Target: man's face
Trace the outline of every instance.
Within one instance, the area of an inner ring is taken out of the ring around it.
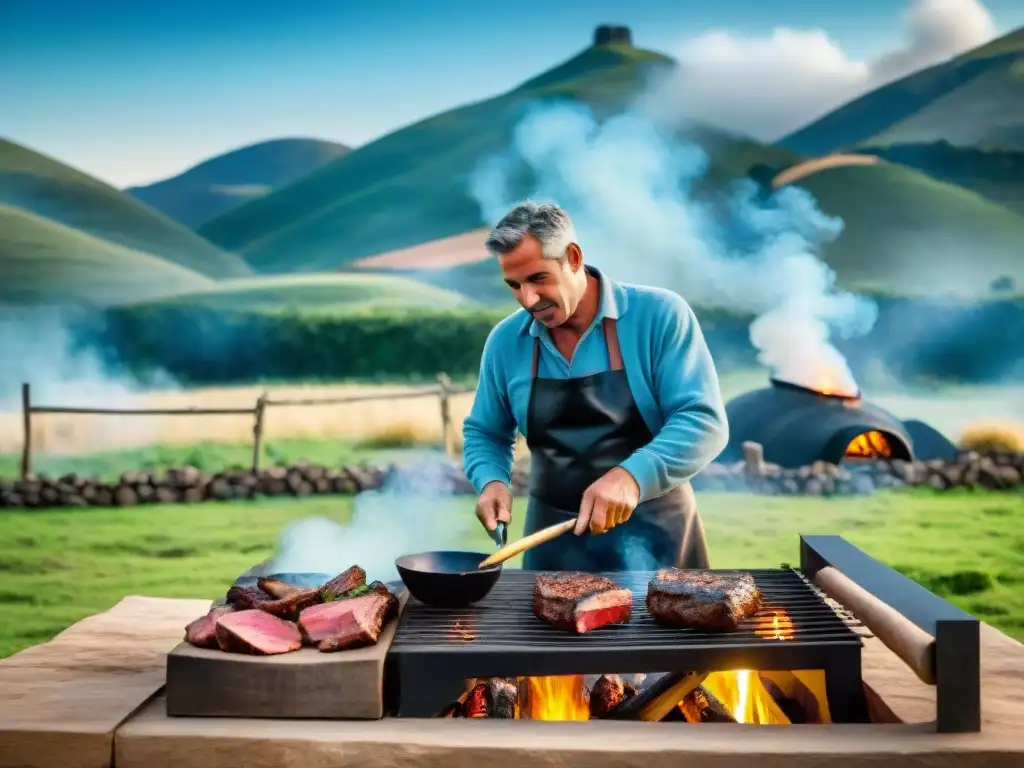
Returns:
[[[565,258],[558,260],[544,258],[540,241],[528,234],[515,249],[499,257],[499,262],[505,282],[512,290],[518,303],[544,325],[549,328],[560,326],[568,320],[576,310],[583,292],[578,273],[583,267],[581,250],[574,244],[569,246]]]

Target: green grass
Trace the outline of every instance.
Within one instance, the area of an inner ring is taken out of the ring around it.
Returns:
[[[83,477],[98,477],[104,480],[115,480],[123,473],[130,470],[158,471],[185,466],[191,466],[208,473],[251,467],[253,447],[251,443],[222,443],[210,441],[187,446],[162,445],[82,455],[38,454],[33,457],[34,473],[55,477],[73,473]],[[378,463],[387,462],[401,455],[402,450],[409,448],[408,444],[389,444],[389,435],[384,435],[380,440],[351,441],[340,439],[319,439],[293,438],[275,439],[264,444],[260,463],[264,467],[280,463],[291,465],[303,460],[324,466],[352,465],[367,461]],[[0,453],[0,478],[15,478],[20,473],[20,456]]]
[[[110,607],[127,594],[216,599],[238,574],[271,555],[276,537],[289,522],[315,514],[345,522],[351,513],[352,497],[334,496],[187,506],[0,513],[4,532],[0,545],[0,657],[47,640],[76,621]],[[798,563],[798,534],[840,534],[875,557],[906,572],[946,598],[1012,636],[1024,640],[1024,496],[1016,494],[891,491],[876,496],[826,500],[810,498],[775,498],[705,493],[699,497],[714,567],[777,567],[781,562]],[[473,519],[468,497],[452,501],[447,520],[455,546],[489,552],[493,545]],[[522,504],[514,503],[511,538],[521,536]]]
[[[0,139],[0,204],[10,205],[132,250],[152,254],[214,278],[248,275],[249,270],[240,258],[219,249],[192,231],[151,209],[129,195],[60,162],[12,142]],[[40,257],[38,270],[53,272],[57,266]],[[0,227],[0,242],[6,233]]]
[[[312,274],[257,277],[226,280],[195,290],[145,303],[151,306],[174,306],[226,310],[265,311],[293,310],[302,312],[347,311],[371,308],[375,310],[425,308],[450,308],[475,304],[467,295],[428,285],[410,278],[387,274],[359,273],[316,273]]]
[[[0,304],[34,304],[42,302],[77,303],[104,306],[119,303],[127,295],[139,299],[210,286],[212,282],[209,278],[169,261],[126,248],[21,210],[0,204]]]
[[[226,249],[239,252],[260,272],[319,271],[335,269],[355,259],[469,231],[483,224],[478,206],[469,193],[466,180],[481,159],[506,149],[524,107],[538,99],[570,99],[591,105],[599,114],[623,108],[638,94],[650,69],[668,65],[671,60],[660,54],[626,46],[590,47],[573,58],[503,94],[424,119],[367,144],[291,184],[204,224],[198,232]],[[727,135],[713,129],[695,129],[713,148],[710,173],[721,180],[744,174],[752,161],[784,165],[797,159],[791,153]]]
[[[955,144],[972,145],[976,144],[1024,151],[1024,77],[1021,73],[1021,63],[1024,59],[1024,27],[941,64],[911,74],[854,99],[781,140],[778,144],[795,152],[815,156],[867,143],[877,144],[930,142],[945,140]]]

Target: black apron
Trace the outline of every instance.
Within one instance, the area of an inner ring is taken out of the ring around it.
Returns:
[[[577,515],[585,488],[654,439],[634,400],[623,365],[614,319],[605,317],[602,324],[609,355],[610,370],[582,377],[563,379],[537,378],[541,340],[535,337],[530,394],[527,413],[527,443],[531,456],[531,477],[524,536]],[[663,567],[709,568],[705,536],[691,485],[687,482],[658,497],[639,504],[628,521],[601,534],[576,536],[572,531],[524,553],[523,570],[577,570],[585,572],[651,570]]]

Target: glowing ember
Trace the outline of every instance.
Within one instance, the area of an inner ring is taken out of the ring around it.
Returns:
[[[865,458],[884,458],[892,456],[889,442],[882,433],[873,430],[859,435],[850,442],[845,451],[846,457]]]
[[[792,640],[795,633],[793,622],[785,611],[778,610],[770,617],[758,617],[754,632],[761,637],[777,640]]]
[[[562,721],[581,721],[590,719],[589,701],[583,675],[565,675],[563,676],[529,677],[529,718],[535,720]]]
[[[475,639],[475,635],[472,630],[474,628],[470,625],[464,625],[459,621],[457,620],[449,634],[450,638],[454,640],[458,640],[466,642],[471,642]]]
[[[704,688],[722,702],[728,709],[737,723],[768,725],[790,724],[790,721],[761,683],[758,675],[750,670],[739,670],[730,672],[716,672],[709,675],[703,683]]]

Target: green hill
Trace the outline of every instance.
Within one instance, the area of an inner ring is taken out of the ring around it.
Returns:
[[[124,193],[92,177],[48,157],[9,141],[0,139],[0,203],[21,209],[131,250],[145,252],[211,277],[228,277],[249,274],[250,270],[240,258],[221,250],[190,230]]]
[[[499,96],[430,117],[356,149],[298,181],[232,211],[199,227],[199,233],[226,249],[241,253],[255,270],[265,272],[320,271],[334,269],[355,259],[466,232],[483,224],[476,202],[468,195],[466,180],[481,158],[505,150],[524,107],[540,99],[569,99],[586,103],[600,115],[621,109],[641,90],[649,74],[673,65],[672,60],[660,54],[623,44],[593,45],[578,55]],[[721,180],[740,176],[755,162],[785,164],[797,160],[792,153],[730,136],[707,127],[688,129],[711,153],[710,179]]]
[[[173,177],[148,185],[129,188],[125,191],[142,202],[192,229],[206,221],[301,177],[350,151],[347,146],[318,139],[288,138],[262,142],[237,149],[209,159]]]
[[[798,153],[815,156],[861,145],[885,145],[946,141],[956,145],[971,145],[1024,151],[1024,27],[944,63],[912,74],[874,90],[842,106],[781,140],[779,145]]]
[[[200,289],[213,284],[210,279],[183,267],[145,253],[136,252],[15,208],[0,204],[0,304],[82,304],[106,306],[119,303],[127,297],[150,298],[177,291]]]
[[[910,168],[885,162],[872,166],[846,166],[820,171],[796,183],[814,196],[825,213],[842,216],[846,227],[837,241],[826,248],[824,255],[843,286],[905,296],[944,293],[979,295],[987,293],[990,284],[999,277],[1011,276],[1019,287],[1024,283],[1024,217],[974,193],[933,179]]]
[[[274,312],[289,310],[302,313],[347,312],[360,309],[449,308],[468,306],[476,303],[460,293],[430,286],[401,276],[354,273],[313,273],[309,274],[243,278],[220,281],[196,290],[187,289],[176,294],[145,302],[133,302],[132,305],[170,306],[223,310],[266,311]]]

